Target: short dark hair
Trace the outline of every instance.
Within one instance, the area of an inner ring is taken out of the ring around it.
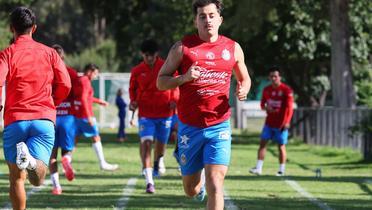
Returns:
[[[21,6],[22,7],[17,7],[11,12],[10,17],[10,23],[12,27],[13,27],[17,34],[24,34],[29,33],[33,25],[34,26],[36,23],[36,17],[32,10],[29,9],[25,7]]]
[[[223,5],[222,0],[194,0],[192,6],[194,15],[198,14],[197,13],[197,9],[200,7],[203,7],[208,5],[211,4],[215,4],[218,12],[220,15],[223,9]]]
[[[158,45],[156,41],[151,39],[150,39],[143,41],[141,45],[141,52],[144,53],[148,53],[152,55],[156,53],[158,50]]]
[[[92,63],[88,63],[90,64],[87,64],[84,68],[83,72],[86,73],[89,71],[99,70],[98,66]]]
[[[273,72],[277,71],[279,74],[280,76],[281,72],[281,68],[279,66],[275,65],[271,66],[268,68],[268,71],[269,75],[272,71]]]
[[[56,50],[59,55],[64,54],[64,50],[61,45],[55,44],[51,46],[53,47],[52,48]]]

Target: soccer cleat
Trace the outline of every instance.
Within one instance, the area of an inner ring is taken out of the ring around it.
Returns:
[[[252,174],[261,175],[262,174],[262,170],[260,170],[255,167],[253,168],[252,168],[248,171]]]
[[[151,193],[151,194],[155,193],[155,188],[153,184],[149,183],[148,183],[146,187],[146,193]]]
[[[61,195],[62,193],[62,188],[60,187],[53,187],[52,192],[53,195]]]
[[[71,164],[68,157],[64,156],[61,161],[62,162],[62,166],[64,170],[65,176],[66,177],[68,181],[72,181],[74,178],[74,172]]]
[[[100,166],[101,170],[110,171],[116,171],[114,170],[118,169],[118,164],[113,164],[105,163]]]
[[[30,157],[29,151],[27,145],[23,142],[21,142],[16,145],[17,149],[17,153],[16,162],[17,167],[21,170],[23,170],[27,168],[29,166],[30,160],[29,155]]]
[[[280,171],[279,170],[276,174],[276,176],[284,176],[284,172]]]
[[[206,194],[206,190],[204,185],[203,185],[200,190],[200,192],[196,195],[194,196],[194,200],[200,202],[202,202],[204,199]]]

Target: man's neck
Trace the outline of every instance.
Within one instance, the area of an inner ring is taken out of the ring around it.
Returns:
[[[279,87],[281,83],[281,82],[277,83],[273,83],[272,86],[275,88]]]
[[[217,41],[219,36],[218,34],[214,35],[205,35],[199,34],[199,38],[204,41],[206,42],[210,42],[211,43]]]
[[[28,32],[30,33],[20,34],[14,33],[14,40],[18,39],[20,36],[28,36],[32,38],[32,32]]]

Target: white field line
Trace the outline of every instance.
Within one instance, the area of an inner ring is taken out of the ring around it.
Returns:
[[[225,189],[224,192],[224,197],[225,205],[225,209],[232,210],[239,210],[239,209],[234,203],[228,194],[228,193]]]
[[[301,187],[296,181],[290,180],[285,180],[285,182],[289,185],[295,190],[303,196],[307,198],[309,201],[313,203],[319,207],[323,210],[333,210],[327,204],[323,203],[317,199],[311,194]]]
[[[116,210],[123,210],[125,209],[130,197],[134,190],[135,184],[136,186],[137,178],[130,178],[127,183],[124,189],[123,190],[123,196],[119,199],[117,203],[117,207],[113,208]]]
[[[28,198],[32,195],[40,191],[46,187],[47,186],[51,184],[51,181],[50,180],[46,180],[43,185],[42,185],[38,187],[33,187],[27,192],[26,193],[26,197]],[[6,210],[11,209],[11,204],[12,203],[8,202],[4,205],[5,206],[0,209],[2,210]]]

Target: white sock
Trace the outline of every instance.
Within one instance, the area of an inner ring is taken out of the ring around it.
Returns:
[[[279,169],[279,171],[283,172],[284,174],[285,170],[285,164],[280,164]]]
[[[61,186],[59,182],[59,176],[58,172],[56,172],[50,175],[52,183],[54,188],[60,188]]]
[[[66,154],[62,157],[67,158],[67,159],[70,164],[72,160],[72,156],[70,154]]]
[[[164,157],[163,156],[159,158],[159,167],[160,167],[164,168],[165,166],[164,161]]]
[[[94,143],[93,142],[92,146],[96,154],[101,166],[105,164],[106,163],[103,152],[103,148],[101,142],[102,141],[99,141]]]
[[[144,170],[146,181],[146,185],[150,183],[154,185],[154,183],[152,173],[152,168],[145,168]]]
[[[264,160],[257,160],[256,167],[256,169],[262,171],[262,167],[263,167]]]
[[[202,186],[204,186],[206,181],[205,173],[205,169],[203,167],[201,174],[201,180]]]

